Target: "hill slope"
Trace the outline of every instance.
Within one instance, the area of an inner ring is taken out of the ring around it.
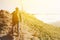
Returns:
[[[33,15],[28,14],[29,13],[23,12],[17,9],[17,10],[14,11],[12,14],[14,14],[15,13],[15,15],[17,15],[18,14],[19,18],[16,16],[16,18],[18,18],[19,21],[20,23],[20,30],[19,31],[20,31],[20,40],[60,40],[60,31],[59,28],[52,26],[52,25],[47,24],[37,19]],[[17,22],[16,19],[14,19],[15,24]],[[19,19],[20,19],[20,20]]]

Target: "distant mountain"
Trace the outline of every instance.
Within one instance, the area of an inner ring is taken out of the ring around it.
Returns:
[[[60,21],[55,21],[57,22],[49,23],[55,26],[60,27]]]

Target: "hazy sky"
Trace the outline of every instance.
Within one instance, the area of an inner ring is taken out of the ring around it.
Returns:
[[[40,20],[44,20],[42,21],[49,23],[47,22],[52,22],[59,21],[60,19],[60,0],[23,0],[23,8],[25,11],[30,13],[37,14],[36,17],[40,19]],[[19,7],[21,10],[22,5],[21,7],[21,0],[0,0],[0,9],[3,9],[8,10],[12,12],[13,11],[15,7]]]

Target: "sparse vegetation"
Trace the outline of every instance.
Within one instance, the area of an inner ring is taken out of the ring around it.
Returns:
[[[13,35],[12,36],[15,36],[17,39],[14,39],[14,40],[18,40],[18,38],[20,38],[20,40],[60,40],[60,28],[54,26],[49,24],[47,24],[43,22],[41,20],[39,20],[32,15],[27,13],[19,10],[17,9],[12,13],[12,23],[13,25],[11,26],[12,28],[11,29],[13,29]],[[1,30],[1,26],[0,26],[0,33],[2,30]],[[20,23],[18,27],[18,22]],[[2,28],[4,28],[3,26]],[[18,28],[20,29],[18,30]],[[8,26],[5,26],[8,27]],[[1,22],[1,21],[0,21]],[[1,24],[0,25],[1,25]],[[12,31],[11,32],[12,32]],[[1,34],[0,35],[1,35]]]

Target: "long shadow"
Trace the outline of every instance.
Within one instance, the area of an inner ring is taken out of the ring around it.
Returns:
[[[13,40],[13,37],[12,36],[8,34],[8,35],[1,37],[0,36],[0,40]]]

